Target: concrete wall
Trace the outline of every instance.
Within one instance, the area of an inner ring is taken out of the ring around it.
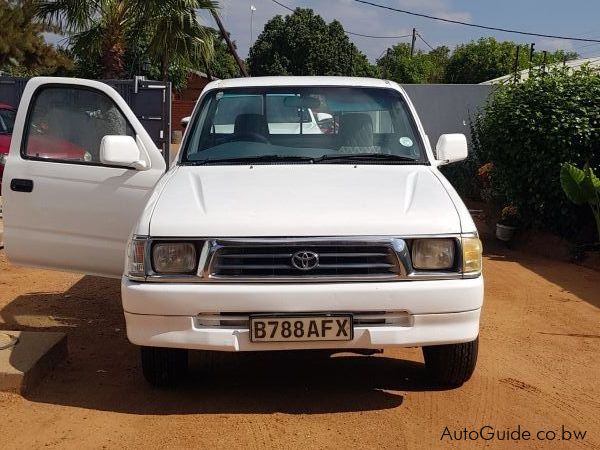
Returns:
[[[440,134],[449,133],[465,133],[470,142],[470,135],[469,118],[474,116],[477,111],[482,110],[493,88],[489,85],[431,84],[404,84],[403,87],[414,104],[434,150]]]

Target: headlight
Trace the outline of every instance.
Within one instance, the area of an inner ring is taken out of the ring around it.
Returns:
[[[463,264],[463,273],[468,274],[481,272],[482,268],[482,245],[480,240],[476,237],[463,237],[462,240]]]
[[[145,247],[147,240],[144,238],[133,238],[129,243],[127,252],[126,271],[126,275],[130,277],[145,277]]]
[[[419,239],[414,241],[412,245],[412,264],[415,269],[435,270],[450,269],[454,266],[455,248],[455,241],[452,239],[443,239]]]
[[[152,253],[154,271],[158,273],[180,273],[184,274],[194,272],[197,262],[195,246],[191,243],[157,243],[153,246]]]

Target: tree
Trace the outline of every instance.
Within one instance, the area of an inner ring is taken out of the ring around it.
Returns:
[[[381,76],[386,79],[390,79],[399,83],[438,83],[443,81],[449,53],[449,49],[444,46],[435,49],[428,53],[420,51],[415,52],[413,56],[410,55],[410,44],[402,43],[387,49],[385,55],[378,59],[377,63]]]
[[[72,62],[65,52],[46,43],[42,33],[54,30],[35,20],[34,7],[31,1],[0,0],[0,70],[16,76],[53,75],[62,75],[72,67]]]
[[[294,12],[284,18],[278,15],[269,20],[249,52],[248,63],[250,71],[254,76],[269,75],[326,75],[371,76],[376,73],[364,54],[360,52],[348,38],[340,22],[335,20],[328,24],[310,9],[297,8]]]
[[[446,71],[446,83],[479,83],[509,74],[514,71],[515,62],[518,44],[510,41],[498,42],[495,38],[488,37],[457,46],[450,57]],[[558,51],[547,54],[547,64],[576,58],[578,54],[571,52]],[[530,68],[529,57],[529,46],[525,45],[520,48],[518,66],[519,70]],[[543,52],[535,52],[531,65],[536,66],[543,63]]]
[[[432,64],[431,72],[429,74],[428,83],[443,83],[446,77],[446,73],[449,60],[450,56],[450,49],[445,46],[440,46],[431,50],[428,54],[428,58]]]
[[[171,65],[195,67],[212,58],[212,35],[207,29],[199,24],[196,18],[195,9],[216,8],[215,2],[207,0],[155,0],[151,1],[137,0],[41,0],[36,3],[38,16],[68,35],[69,43],[74,55],[81,56],[84,61],[91,60],[96,62],[93,66],[99,69],[98,76],[102,78],[122,78],[127,71],[125,64],[127,49],[141,39],[147,44],[144,50],[151,62],[159,63],[161,77],[167,80]]]
[[[214,58],[213,35],[210,28],[199,25],[196,15],[196,9],[215,9],[215,3],[207,0],[159,0],[148,3],[150,20],[148,25],[153,31],[148,48],[150,56],[161,62],[161,77],[165,82],[168,78],[168,69],[171,62],[192,68],[202,61],[206,64]]]
[[[206,69],[210,74],[212,76],[222,79],[239,77],[241,76],[239,68],[234,58],[230,52],[224,39],[220,35],[219,31],[213,29],[214,57],[207,65]],[[234,43],[233,42],[235,48],[235,41]]]

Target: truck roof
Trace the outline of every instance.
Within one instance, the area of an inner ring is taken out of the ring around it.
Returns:
[[[264,77],[256,77],[236,78],[213,81],[207,85],[207,88],[225,88],[248,87],[263,87],[268,86],[272,87],[281,86],[337,86],[360,87],[392,87],[392,82],[386,80],[371,78],[334,76],[266,76]]]

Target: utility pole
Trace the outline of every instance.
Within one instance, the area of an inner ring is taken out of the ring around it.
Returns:
[[[250,19],[250,46],[252,46],[253,42],[253,17],[256,10],[256,8],[254,5],[250,5],[250,10],[251,14]]]
[[[546,73],[547,57],[547,52],[545,49],[543,52],[543,67],[542,74],[544,75]]]
[[[413,28],[412,33],[412,41],[411,45],[410,56],[413,57],[414,53],[415,46],[416,40],[416,30],[417,29]]]
[[[531,43],[530,48],[529,57],[529,61],[531,67],[533,59],[534,53],[535,43]]]
[[[211,13],[216,22],[222,36],[226,42],[230,52],[233,56],[239,68],[241,73],[244,77],[248,77],[249,75],[234,46],[230,39],[229,35],[225,29],[221,20],[217,13],[214,9],[211,9]]]

